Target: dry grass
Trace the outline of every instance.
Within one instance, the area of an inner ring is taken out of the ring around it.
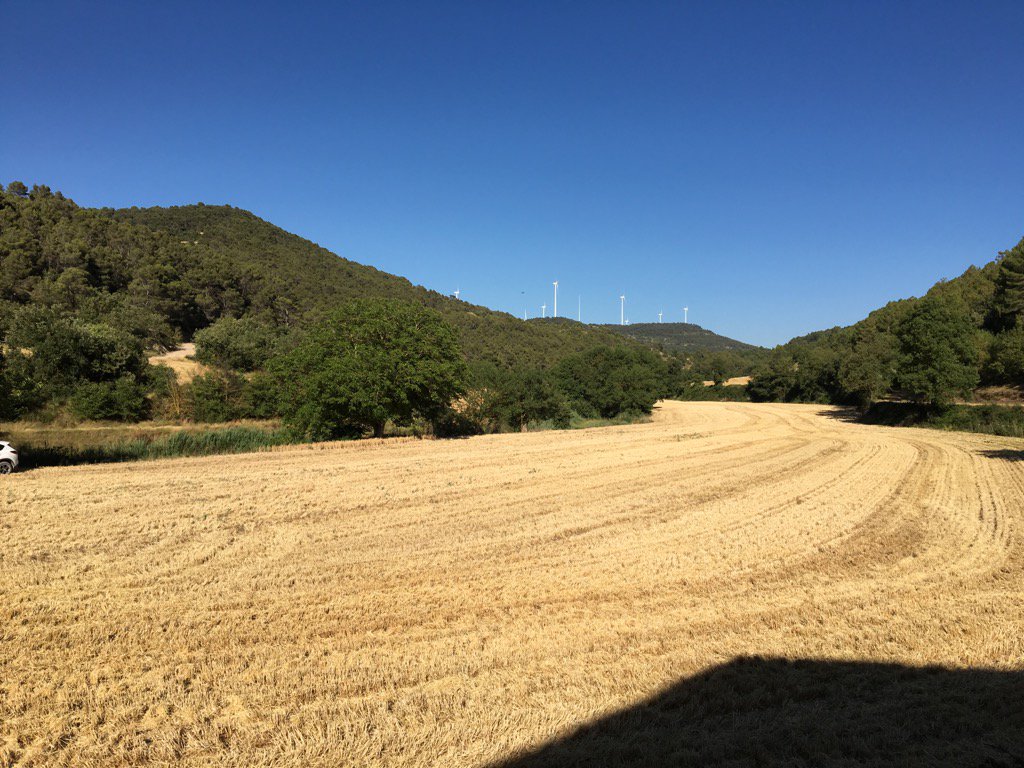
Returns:
[[[0,765],[487,765],[640,701],[742,655],[1014,670],[1024,669],[1024,464],[1021,440],[845,423],[820,406],[669,402],[646,425],[439,441],[396,440],[283,448],[270,453],[36,471],[3,479],[0,491]]]
[[[186,343],[177,349],[166,353],[149,357],[150,364],[166,366],[173,371],[179,384],[186,384],[196,377],[208,372],[208,368],[194,359],[195,347],[194,343]]]
[[[38,422],[10,422],[0,423],[0,437],[11,442],[19,449],[26,445],[42,448],[64,448],[76,450],[105,447],[118,442],[141,439],[152,440],[180,432],[199,433],[236,429],[240,427],[270,431],[281,427],[281,421],[248,419],[217,423],[145,422],[127,424],[112,422],[83,422],[57,426]]]

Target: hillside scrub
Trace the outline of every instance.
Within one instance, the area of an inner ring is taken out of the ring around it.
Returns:
[[[1010,437],[1024,437],[1024,407],[1000,405],[973,405],[957,404],[940,407],[906,402],[878,402],[871,405],[859,418],[862,423],[892,426],[912,426],[973,432]]]
[[[349,261],[240,209],[204,205],[122,210],[82,208],[49,187],[12,182],[0,190],[0,394],[0,418],[41,418],[63,412],[86,418],[116,418],[129,421],[153,417],[209,421],[284,413],[264,386],[250,387],[248,380],[291,352],[345,302],[364,299],[396,301],[438,312],[468,362],[488,364],[523,377],[534,371],[552,371],[564,360],[600,347],[628,350],[644,349],[641,344],[609,330],[564,319],[522,320],[415,286],[404,279]],[[197,362],[214,369],[212,379],[176,382],[147,364],[147,351],[166,351],[195,340]]]
[[[817,402],[866,406],[885,397],[907,398],[934,407],[946,405],[959,397],[968,397],[977,385],[1024,386],[1024,240],[983,268],[972,267],[957,279],[939,282],[922,298],[893,302],[853,326],[814,333],[776,348],[756,371],[748,388],[752,401]]]

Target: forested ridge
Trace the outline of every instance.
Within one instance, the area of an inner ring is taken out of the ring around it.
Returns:
[[[9,320],[13,307],[32,303],[91,321],[107,321],[127,329],[147,347],[171,347],[223,317],[255,317],[269,324],[291,328],[348,300],[370,296],[412,301],[438,310],[456,329],[466,357],[507,366],[549,366],[565,356],[601,344],[622,344],[620,337],[601,329],[570,322],[523,322],[510,315],[460,301],[412,284],[407,280],[340,257],[300,237],[290,234],[246,211],[229,206],[190,205],[166,208],[86,209],[45,186],[27,187],[14,181],[0,197],[0,305]]]
[[[972,266],[956,279],[938,281],[924,296],[891,302],[852,326],[834,328],[798,337],[772,351],[765,362],[757,368],[749,389],[752,399],[867,405],[883,399],[906,400],[941,408],[960,398],[969,398],[979,386],[1024,388],[1024,240],[981,267]]]
[[[627,325],[614,325],[610,324],[601,326],[615,333],[677,353],[733,351],[738,352],[753,352],[763,348],[720,335],[693,323],[686,323],[664,322],[666,323],[634,323]]]
[[[405,279],[341,257],[305,239],[285,231],[247,211],[227,206],[200,205],[100,210],[98,214],[165,234],[195,262],[205,264],[222,277],[224,289],[217,292],[220,316],[256,315],[276,325],[295,325],[301,318],[316,317],[345,301],[369,297],[410,301],[437,310],[456,330],[461,347],[470,361],[484,361],[505,367],[549,367],[567,355],[578,353],[597,345],[620,345],[622,339],[603,329],[568,321],[523,321],[508,314],[465,302],[411,283]]]
[[[656,398],[673,392],[685,379],[681,362],[610,331],[564,319],[526,321],[431,291],[400,278],[348,260],[232,206],[193,205],[165,208],[87,209],[45,186],[12,182],[0,191],[0,418],[53,419],[59,413],[85,419],[132,421],[148,418],[212,422],[246,418],[283,418],[308,436],[350,435],[367,428],[380,435],[385,420],[406,424],[426,419],[445,432],[475,431],[548,418],[564,425],[573,416],[614,416],[624,411],[649,411]],[[191,340],[208,372],[190,381],[178,381],[172,370],[146,362],[152,351],[172,349]],[[595,383],[572,381],[569,370],[602,371],[618,390],[601,392]],[[384,392],[372,382],[398,379],[404,389]],[[393,317],[406,317],[412,330],[394,325]],[[319,386],[295,389],[295,381],[320,382]],[[466,405],[458,415],[449,407],[461,398]],[[352,340],[347,346],[327,343],[329,338]],[[439,343],[445,356],[430,362]],[[368,346],[357,339],[381,339]]]
[[[892,302],[855,325],[808,334],[769,351],[726,339],[692,325],[587,326],[567,319],[527,321],[439,294],[373,268],[349,261],[238,208],[200,204],[168,208],[86,209],[45,186],[11,182],[0,195],[0,418],[52,418],[60,412],[83,419],[221,421],[243,418],[284,418],[311,437],[381,431],[385,413],[396,424],[428,419],[439,432],[462,433],[547,421],[564,426],[574,417],[593,418],[648,411],[658,397],[733,398],[746,396],[740,387],[701,387],[700,381],[754,373],[747,391],[752,399],[858,404],[896,399],[943,407],[985,385],[1024,388],[1024,240],[986,265],[934,286],[924,297]],[[172,348],[191,340],[208,372],[189,382],[178,381],[170,369],[147,363],[151,351]],[[400,377],[406,389],[367,397],[371,381]],[[385,338],[372,360],[357,340],[340,347],[328,339]],[[408,317],[421,336],[407,339],[390,317]],[[447,356],[430,364],[432,347],[441,344]],[[320,381],[323,386],[294,389],[295,381]],[[421,362],[403,369],[402,358]]]

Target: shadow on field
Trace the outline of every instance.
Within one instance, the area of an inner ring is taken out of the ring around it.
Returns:
[[[1000,449],[995,449],[991,450],[986,450],[979,452],[983,455],[989,458],[1000,459],[1008,461],[1024,461],[1024,450]]]
[[[491,766],[495,768],[536,768],[542,766],[640,766],[660,768],[671,766],[885,766],[1024,766],[1024,673],[831,661],[763,659],[740,658],[680,682],[652,698],[584,726],[568,736]]]
[[[821,416],[835,420],[853,423],[860,421],[863,413],[862,409],[860,409],[850,406],[842,406],[818,411],[816,415]]]

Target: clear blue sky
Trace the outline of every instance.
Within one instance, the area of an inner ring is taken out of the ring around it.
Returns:
[[[1024,2],[627,2],[193,3],[3,2],[0,7],[4,76],[0,80],[0,179],[50,184],[84,205],[231,203],[356,260],[498,309],[537,314],[558,278],[562,313],[574,313],[581,294],[586,321],[617,322],[622,291],[632,322],[679,318],[686,304],[692,321],[743,340],[770,345],[815,329],[853,322],[888,300],[917,294],[1016,243],[1024,228]]]

